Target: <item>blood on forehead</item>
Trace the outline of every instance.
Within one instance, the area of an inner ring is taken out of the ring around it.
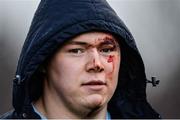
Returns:
[[[118,46],[119,46],[114,37],[108,36],[107,36],[103,38],[99,38],[95,39],[95,43],[93,44],[88,45],[88,47],[95,47],[103,45],[112,45],[117,47]]]
[[[98,39],[94,41],[100,43],[102,42],[105,43],[109,43],[113,44],[111,43],[115,44],[116,42],[115,38],[110,36],[107,36],[103,38],[98,38]]]

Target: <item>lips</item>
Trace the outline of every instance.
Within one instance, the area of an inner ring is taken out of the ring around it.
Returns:
[[[106,89],[106,83],[102,81],[98,80],[91,80],[93,81],[86,82],[82,84],[82,87],[88,90],[89,92],[89,90],[92,91],[100,91],[104,89],[105,87]]]
[[[98,80],[99,81],[91,81],[81,84],[84,85],[93,85],[91,86],[96,85],[106,85],[106,83],[102,81]]]

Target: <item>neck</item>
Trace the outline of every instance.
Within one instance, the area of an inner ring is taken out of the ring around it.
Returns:
[[[100,107],[102,108],[98,108],[91,110],[93,109],[84,109],[80,110],[78,107],[77,111],[72,111],[68,109],[67,105],[63,104],[63,103],[59,98],[55,91],[47,90],[50,89],[45,87],[43,96],[41,96],[35,103],[34,101],[34,105],[39,112],[47,118],[52,119],[58,119],[62,118],[64,119],[66,118],[73,119],[71,118],[76,119],[105,119],[106,117],[107,109],[107,105]]]

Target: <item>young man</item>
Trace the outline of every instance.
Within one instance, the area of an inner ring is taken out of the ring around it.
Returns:
[[[120,50],[118,44],[113,36],[109,34],[100,32],[90,32],[79,35],[66,43],[59,49],[51,59],[45,71],[46,76],[44,80],[44,87],[42,96],[38,100],[34,102],[34,106],[41,113],[48,118],[97,118],[101,119],[106,118],[107,112],[107,104],[111,98],[116,88],[117,83],[118,79],[118,74],[120,63]]]
[[[13,104],[14,110],[3,115],[2,118],[78,118],[76,119],[85,118],[103,119],[120,118],[159,118],[159,114],[154,111],[148,103],[146,99],[146,95],[145,91],[146,87],[146,79],[143,62],[137,49],[133,38],[131,34],[123,23],[105,0],[42,0],[35,14],[30,30],[23,47],[16,72],[16,77],[13,82]]]

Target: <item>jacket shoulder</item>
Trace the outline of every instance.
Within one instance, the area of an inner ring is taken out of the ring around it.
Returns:
[[[14,110],[10,110],[12,111],[9,111],[1,115],[0,114],[0,119],[10,119],[17,118],[16,112]]]

